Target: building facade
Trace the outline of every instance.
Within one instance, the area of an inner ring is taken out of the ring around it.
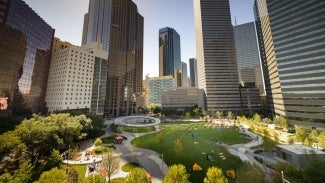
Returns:
[[[190,81],[191,87],[197,87],[197,81],[198,83],[197,76],[197,60],[195,58],[191,58],[189,59],[190,73]]]
[[[283,1],[257,0],[255,3],[255,16],[257,24],[259,38],[262,45],[261,47],[264,59],[262,59],[264,70],[266,71],[265,78],[268,100],[271,107],[269,107],[276,116],[286,116],[289,123],[294,124],[319,127],[325,127],[325,112],[324,108],[325,98],[325,70],[324,68],[325,64],[324,59],[325,43],[324,36],[325,30],[323,24],[325,17],[325,1],[312,0],[308,1]]]
[[[198,78],[198,87],[204,89],[206,96],[207,110],[211,112],[218,111],[240,111],[240,103],[238,83],[238,78],[236,60],[234,45],[233,27],[231,23],[229,0],[194,0],[194,13],[196,37],[196,43]]]
[[[161,77],[157,77],[149,78],[148,83],[148,104],[161,104],[161,100],[162,90],[167,88],[171,88],[175,86],[174,79],[172,76],[159,76]]]
[[[181,86],[184,87],[189,87],[188,76],[187,67],[187,63],[183,62],[181,62],[182,66],[181,64],[182,68],[182,82]]]
[[[259,90],[256,86],[254,82],[250,83],[245,82],[247,83],[242,83],[239,85],[240,97],[241,104],[242,110],[249,114],[252,114],[262,108],[262,103]]]
[[[52,52],[53,53],[61,49],[67,48],[68,47],[73,45],[69,42],[65,41],[61,41],[59,38],[55,37],[54,37],[53,41]]]
[[[239,82],[255,82],[256,86],[260,90],[260,94],[265,94],[263,79],[260,62],[260,58],[257,39],[254,22],[234,26],[234,33],[236,53],[237,62],[238,70]]]
[[[88,44],[93,42],[96,41],[102,43],[105,50],[109,52],[110,40],[110,36],[112,11],[113,1],[116,1],[113,3],[118,3],[119,0],[90,0],[89,3],[88,11],[84,16],[83,32],[82,37],[82,45]]]
[[[162,109],[171,109],[180,111],[184,111],[186,107],[192,107],[196,105],[202,108],[205,108],[204,103],[205,105],[204,93],[203,89],[201,89],[190,87],[176,87],[172,88],[167,88],[163,89],[161,99],[161,105]]]
[[[71,45],[67,48],[61,49],[53,54],[50,68],[46,99],[47,105],[50,112],[55,111],[68,110],[83,109],[99,115],[103,114],[106,92],[106,86],[107,58],[106,60],[107,52],[103,50],[101,43],[95,42],[81,47]]]
[[[127,115],[136,112],[136,98],[142,95],[143,64],[143,37],[144,19],[139,13],[136,4],[131,0],[114,0],[112,3],[112,9],[111,13],[112,21],[111,21],[109,58],[108,63],[107,91],[105,107],[105,116],[114,116]]]
[[[11,81],[10,86],[4,86],[5,84],[8,85],[8,81],[0,84],[5,87],[1,87],[0,98],[7,98],[8,110],[11,110],[15,114],[22,114],[32,112],[39,113],[39,112],[43,113],[47,112],[45,100],[45,95],[48,76],[48,72],[50,63],[52,42],[54,35],[54,29],[49,25],[34,11],[22,0],[0,0],[0,14],[1,34],[0,45],[7,47],[5,48],[1,48],[4,52],[0,54],[1,69],[8,69],[8,71],[0,73],[11,72],[6,75],[1,74],[2,79],[9,81]],[[13,85],[15,85],[15,88],[13,92]],[[9,44],[8,40],[13,42]]]
[[[169,75],[174,77],[175,75],[175,71],[177,70],[181,70],[181,61],[180,40],[180,35],[174,29],[169,27],[166,27],[159,30],[159,76],[167,76]]]

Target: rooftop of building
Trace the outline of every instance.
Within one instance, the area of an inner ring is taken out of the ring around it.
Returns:
[[[293,144],[289,145],[277,145],[278,148],[279,146],[279,148],[287,150],[296,154],[302,155],[303,154],[325,154],[325,152],[321,151],[322,150],[317,150],[313,148],[306,146],[305,146],[301,144]]]

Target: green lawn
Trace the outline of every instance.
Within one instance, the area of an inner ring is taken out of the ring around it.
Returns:
[[[205,177],[208,167],[215,166],[220,168],[224,171],[232,169],[236,170],[241,165],[241,161],[236,157],[232,156],[223,148],[217,143],[233,144],[251,141],[245,137],[244,137],[233,128],[213,128],[205,126],[203,122],[201,123],[193,123],[170,125],[161,125],[161,131],[156,134],[151,134],[137,138],[132,142],[135,146],[143,148],[150,149],[163,154],[164,159],[168,166],[175,164],[183,164],[191,174],[190,179],[191,182],[203,182],[203,178]],[[174,146],[174,142],[178,139],[183,142],[183,152],[178,154],[176,152]],[[203,168],[203,172],[190,172],[194,163],[198,164]],[[207,153],[210,153],[214,161],[207,160]],[[224,160],[219,157],[219,153],[222,153],[228,159]]]

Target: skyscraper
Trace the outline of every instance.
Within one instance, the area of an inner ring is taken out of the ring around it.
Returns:
[[[103,48],[107,51],[109,51],[110,41],[110,37],[112,10],[112,0],[90,0],[89,2],[89,6],[88,13],[85,14],[84,17],[83,33],[82,38],[82,45],[88,44],[93,42],[96,41],[100,42],[103,44]],[[113,2],[118,4],[118,0],[115,2]]]
[[[198,74],[198,87],[205,90],[207,106],[207,110],[212,112],[217,111],[240,111],[240,101],[238,83],[238,78],[236,60],[234,45],[233,27],[231,23],[229,0],[194,0],[194,7],[196,39],[197,60]]]
[[[238,25],[234,26],[234,32],[235,44],[237,63],[238,68],[239,82],[254,82],[260,91],[260,94],[264,94],[264,85],[262,77],[263,77],[261,70],[260,60],[258,47],[254,21],[246,24]]]
[[[185,62],[181,62],[182,66],[181,64],[182,68],[182,85],[180,86],[184,87],[188,87],[189,86],[188,79],[187,68],[187,64]]]
[[[159,30],[159,76],[167,76],[169,75],[175,77],[175,71],[177,70],[181,70],[181,60],[180,41],[180,37],[178,33],[172,28],[166,27]]]
[[[191,58],[189,59],[190,73],[190,79],[191,87],[197,87],[197,81],[198,83],[197,78],[197,60],[195,58]]]
[[[5,51],[0,53],[1,73],[1,78],[10,81],[10,86],[3,86],[9,84],[8,82],[1,82],[0,93],[1,102],[6,97],[8,110],[12,110],[16,114],[20,114],[29,111],[37,113],[40,112],[46,112],[45,94],[51,55],[51,49],[54,33],[54,29],[49,25],[22,0],[17,0],[6,1],[1,1],[0,16],[1,32],[0,47],[0,51]],[[4,72],[1,70],[3,69],[7,70]],[[3,74],[8,72],[8,75]]]
[[[271,106],[269,107],[276,116],[282,115],[287,117],[290,123],[304,125],[325,127],[325,112],[324,108],[325,100],[325,61],[324,63],[325,42],[324,38],[325,32],[324,26],[325,16],[325,1],[314,0],[302,1],[258,0],[255,3],[255,14],[260,46],[262,55],[263,69],[266,72],[265,77],[267,96]]]
[[[113,4],[111,15],[112,17],[110,35],[110,46],[108,64],[108,75],[107,92],[105,110],[106,115],[111,115],[115,116],[131,114],[135,112],[136,102],[136,97],[142,94],[143,61],[143,33],[144,19],[139,13],[136,4],[131,0],[115,0]]]
[[[130,114],[136,112],[136,98],[141,95],[142,89],[143,61],[143,18],[138,12],[137,5],[131,0],[90,0],[89,5],[89,10],[84,17],[82,44],[86,44],[95,41],[102,42],[104,50],[108,51],[107,78],[107,85],[105,107],[104,116],[117,116]]]

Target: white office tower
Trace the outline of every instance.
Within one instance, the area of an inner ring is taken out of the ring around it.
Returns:
[[[50,67],[48,83],[46,95],[46,99],[48,110],[49,112],[56,111],[77,109],[78,110],[89,110],[91,107],[92,99],[98,99],[97,104],[101,102],[104,107],[104,101],[99,100],[101,97],[101,92],[105,97],[106,91],[106,87],[100,87],[94,88],[95,84],[94,81],[98,83],[99,77],[103,75],[105,82],[99,82],[106,85],[106,77],[107,65],[102,63],[106,61],[107,64],[108,53],[102,49],[102,43],[94,42],[81,47],[73,46],[59,50],[53,54]],[[99,114],[104,111],[98,111],[98,109],[94,109],[95,113]],[[100,70],[104,70],[105,74],[98,74]],[[92,93],[99,96],[100,97],[92,96]]]

